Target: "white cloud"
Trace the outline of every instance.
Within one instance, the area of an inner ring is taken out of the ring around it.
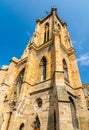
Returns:
[[[73,40],[72,42],[75,48],[77,48],[81,50],[85,49],[84,48],[84,45],[83,47],[85,40],[86,42],[86,38],[84,37],[83,37],[79,40]]]
[[[74,40],[73,43],[74,47],[81,49],[79,50],[83,50],[82,44],[83,46],[83,41],[82,40],[80,41]]]
[[[89,64],[89,53],[85,53],[87,54],[80,55],[80,56],[77,60],[78,63],[79,61],[80,65],[83,65],[88,66]]]

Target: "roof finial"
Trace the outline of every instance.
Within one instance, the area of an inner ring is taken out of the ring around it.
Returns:
[[[52,13],[54,10],[56,12],[57,10],[56,6],[53,6],[51,9]]]

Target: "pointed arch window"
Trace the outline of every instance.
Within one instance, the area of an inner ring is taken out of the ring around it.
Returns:
[[[21,88],[22,82],[23,84],[24,73],[25,69],[23,69],[19,74],[16,81],[16,85],[14,89],[14,95],[13,93],[14,98],[14,102],[16,105],[16,102],[20,94]],[[15,105],[14,104],[14,106],[15,106]]]
[[[33,124],[34,130],[40,130],[40,121],[38,115],[37,115]]]
[[[68,81],[69,81],[68,70],[67,64],[64,58],[63,60],[63,65],[64,75],[64,79]]]
[[[14,88],[13,94],[12,97],[13,95],[13,100],[12,105],[14,110],[16,110],[16,107],[17,101],[19,97],[21,89],[21,86],[23,82],[24,74],[25,69],[23,69],[19,74],[16,81],[16,84]]]
[[[18,88],[18,92],[20,95],[21,87],[21,86],[23,82],[24,75],[25,69],[23,69],[19,74],[17,78],[17,82],[16,85]]]
[[[24,130],[24,124],[23,122],[20,126],[19,130]]]
[[[70,105],[71,109],[72,119],[73,127],[78,129],[79,128],[78,119],[76,113],[76,109],[75,104],[72,98],[70,97],[69,96],[70,101]]]
[[[44,39],[44,43],[48,41],[49,41],[49,23],[46,23],[45,26]]]
[[[46,80],[46,66],[47,62],[45,57],[43,57],[40,63],[40,79],[41,81]]]

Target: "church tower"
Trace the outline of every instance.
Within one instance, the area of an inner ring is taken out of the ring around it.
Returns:
[[[0,108],[0,130],[88,130],[89,126],[89,117],[84,94],[83,90],[83,86],[80,77],[76,60],[76,56],[75,51],[72,45],[71,39],[67,29],[67,24],[60,19],[57,13],[56,7],[52,7],[50,14],[49,12],[43,19],[38,18],[36,21],[37,24],[33,36],[29,42],[23,54],[20,59],[13,57],[11,61],[9,66],[3,66],[0,72],[0,81],[1,85],[0,87],[1,97],[0,101],[2,108]]]

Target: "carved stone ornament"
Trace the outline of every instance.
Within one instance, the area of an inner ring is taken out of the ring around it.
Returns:
[[[52,31],[59,33],[61,28],[60,27],[60,26],[57,22],[56,20],[54,23],[54,30]]]
[[[9,100],[4,100],[4,103],[11,109],[15,109],[17,105],[17,99],[11,99]]]
[[[33,35],[30,41],[31,44],[34,43],[34,37]]]
[[[37,39],[39,34],[36,30],[33,34],[32,39],[31,37],[30,43],[32,44],[37,42]]]

